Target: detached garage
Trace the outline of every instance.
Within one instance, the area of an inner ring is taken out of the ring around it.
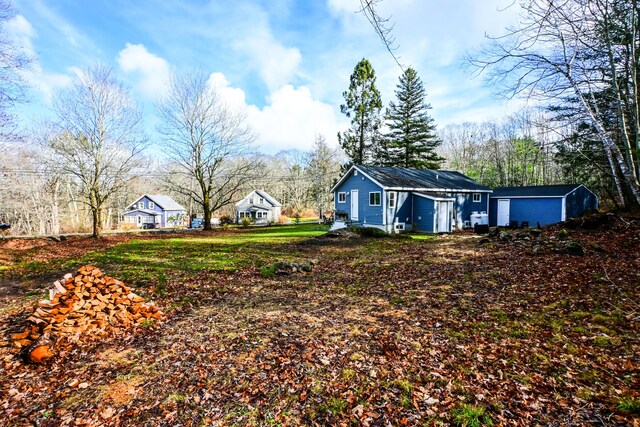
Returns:
[[[489,222],[491,226],[508,226],[513,225],[517,222],[519,227],[524,222],[532,226],[550,224],[564,221],[569,218],[575,218],[590,210],[598,209],[598,197],[582,184],[565,185],[532,186],[518,187],[496,187],[490,197]]]

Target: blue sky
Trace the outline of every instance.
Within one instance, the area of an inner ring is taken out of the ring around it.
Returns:
[[[96,63],[109,64],[130,88],[145,112],[146,126],[154,138],[154,102],[163,93],[169,73],[199,69],[211,74],[211,79],[229,100],[246,110],[248,119],[258,134],[258,143],[262,152],[273,153],[285,149],[309,149],[317,133],[323,134],[332,145],[337,145],[336,133],[349,125],[339,108],[354,66],[363,56],[371,61],[377,73],[377,83],[386,106],[391,101],[401,71],[358,10],[359,0],[239,0],[235,1],[67,0],[13,0],[18,14],[7,26],[7,31],[23,48],[37,56],[37,62],[27,77],[32,86],[30,104],[21,107],[21,114],[29,120],[46,114],[52,96],[67,85],[78,70]],[[395,22],[394,34],[401,63],[416,68],[425,85],[433,115],[439,128],[451,122],[477,121],[500,116],[515,106],[495,98],[478,77],[474,79],[462,66],[462,58],[467,51],[476,48],[483,42],[485,33],[497,35],[514,20],[515,8],[504,10],[513,0],[383,0],[379,5],[379,13]]]

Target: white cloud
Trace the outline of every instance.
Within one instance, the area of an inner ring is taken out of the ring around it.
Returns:
[[[339,129],[334,110],[330,105],[314,99],[309,89],[303,86],[296,88],[290,85],[285,85],[270,95],[268,105],[261,109],[251,105],[248,116],[250,123],[259,134],[258,140],[263,151],[273,153],[281,150],[292,149],[308,150],[312,148],[316,134],[323,134],[330,145],[337,146],[337,140],[336,135]]]
[[[237,47],[248,54],[250,59],[254,64],[258,72],[270,90],[274,90],[285,84],[289,83],[296,74],[299,65],[302,59],[299,49],[291,47],[285,47],[276,40],[269,29],[265,27],[261,29],[257,29],[245,38],[235,43]]]
[[[212,73],[209,78],[209,82],[230,107],[246,111],[248,124],[258,133],[257,143],[262,151],[273,154],[279,151],[288,149],[311,150],[316,134],[323,134],[330,145],[337,146],[337,140],[336,135],[339,129],[334,110],[330,105],[314,99],[310,89],[304,86],[295,88],[291,85],[285,85],[270,94],[267,100],[267,104],[262,108],[246,103],[245,93],[242,89],[233,87],[222,73]]]
[[[145,96],[152,99],[156,99],[166,92],[170,78],[170,68],[168,62],[164,59],[156,55],[149,52],[144,45],[126,43],[125,48],[120,51],[117,58],[118,63],[121,69],[126,73],[132,73],[137,76],[136,89]]]
[[[35,53],[33,46],[32,39],[37,37],[37,33],[29,21],[21,15],[17,15],[5,23],[5,28],[9,37],[16,43],[18,48],[22,50],[29,55],[33,56]]]
[[[229,107],[238,110],[246,109],[246,97],[245,93],[242,89],[231,87],[230,83],[222,73],[212,73],[209,77],[208,84],[215,89],[216,93],[220,96]]]

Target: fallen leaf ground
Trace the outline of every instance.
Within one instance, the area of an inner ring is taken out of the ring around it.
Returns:
[[[225,231],[186,237],[142,238],[103,243],[93,252],[87,239],[66,257],[63,241],[37,253],[37,260],[27,262],[21,251],[35,251],[0,245],[5,308],[0,311],[0,330],[9,331],[24,318],[19,315],[22,304],[31,304],[52,275],[64,273],[84,263],[94,263],[106,273],[129,282],[146,298],[153,298],[170,315],[164,322],[137,330],[126,340],[79,345],[63,350],[56,360],[45,366],[23,365],[9,348],[0,348],[0,419],[2,425],[251,426],[342,425],[346,426],[463,425],[477,419],[486,425],[637,425],[640,412],[640,220],[626,217],[597,230],[569,231],[569,238],[584,244],[584,257],[550,252],[534,255],[529,246],[497,239],[481,246],[476,235],[464,234],[425,239],[326,238],[319,226]],[[259,269],[278,260],[305,261],[318,260],[313,272],[269,277]],[[555,240],[558,228],[544,231],[545,239]]]

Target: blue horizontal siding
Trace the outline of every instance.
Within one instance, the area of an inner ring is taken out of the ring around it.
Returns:
[[[352,171],[350,176],[337,188],[334,193],[336,210],[347,212],[350,216],[351,206],[351,190],[358,190],[358,222],[364,224],[379,225],[383,225],[383,205],[382,188],[358,171],[358,175],[354,175]],[[381,206],[369,206],[369,192],[380,192]],[[338,192],[347,192],[346,202],[342,203],[338,203]]]
[[[413,226],[417,231],[433,233],[434,229],[435,204],[434,200],[419,196],[413,195],[412,199],[414,205],[413,222]]]

